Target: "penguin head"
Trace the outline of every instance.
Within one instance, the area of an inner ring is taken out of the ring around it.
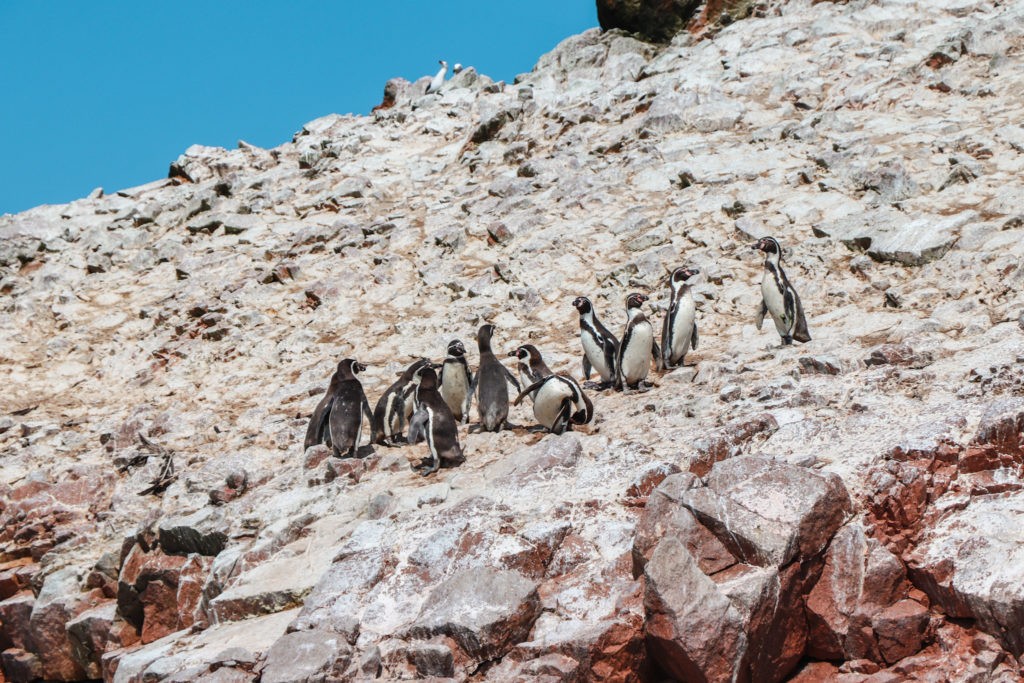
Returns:
[[[490,350],[490,343],[495,327],[493,324],[484,324],[479,328],[477,337],[478,341],[478,346],[481,351]]]
[[[450,341],[447,347],[447,351],[448,355],[453,356],[465,356],[465,348],[463,344],[459,339]]]
[[[781,248],[778,242],[772,237],[763,237],[755,243],[754,248],[762,251],[768,254],[777,254],[781,255]]]
[[[626,305],[627,309],[640,308],[644,302],[648,301],[649,297],[641,293],[631,293],[626,300]]]
[[[585,315],[593,310],[590,300],[586,297],[581,296],[574,299],[573,305],[581,315]]]
[[[530,344],[523,344],[513,351],[509,352],[509,357],[515,357],[524,362],[528,362],[534,359],[540,359],[540,354],[536,347]]]
[[[366,370],[366,365],[350,358],[346,358],[340,362],[337,369],[339,374],[344,378],[349,379],[354,378],[357,373],[362,372]]]
[[[447,63],[445,60],[439,60],[439,64],[440,64],[442,68],[447,69],[448,64]]]
[[[436,388],[437,384],[437,375],[435,370],[432,365],[428,364],[423,367],[418,373],[420,389],[427,389]]]
[[[674,270],[671,276],[671,286],[673,290],[676,290],[687,282],[701,271],[695,268],[681,267]]]

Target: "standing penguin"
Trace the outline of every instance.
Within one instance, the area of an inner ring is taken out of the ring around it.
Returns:
[[[495,327],[490,324],[484,324],[478,330],[479,366],[474,382],[477,395],[477,404],[481,427],[484,431],[501,431],[507,420],[509,404],[509,398],[506,382],[511,383],[519,392],[520,386],[518,382],[505,366],[498,361],[491,349],[491,340]]]
[[[555,434],[560,434],[567,430],[571,430],[573,424],[588,424],[593,418],[593,404],[576,381],[569,377],[551,374],[544,377],[524,389],[515,400],[514,404],[518,405],[526,395],[534,395],[534,414],[539,423]]]
[[[616,378],[616,369],[615,365],[619,344],[614,335],[598,320],[591,301],[586,297],[577,297],[573,302],[573,306],[579,311],[580,337],[584,352],[583,359],[583,372],[584,380],[589,380],[592,367],[597,371],[602,381],[596,387],[603,389],[612,385]]]
[[[627,322],[616,360],[617,379],[616,388],[620,390],[625,388],[636,389],[647,377],[652,359],[657,362],[661,352],[654,340],[653,326],[641,310],[642,304],[650,298],[640,293],[632,293],[626,298]]]
[[[417,369],[430,362],[422,357],[410,365],[402,374],[399,379],[390,386],[379,399],[374,409],[373,418],[372,439],[374,443],[387,446],[394,445],[402,439],[408,414],[405,407],[405,401],[406,391]]]
[[[425,476],[437,471],[442,465],[450,467],[463,463],[465,459],[458,440],[457,426],[453,414],[438,389],[438,378],[433,367],[429,366],[421,367],[418,373],[419,381],[416,390],[416,409],[410,422],[409,442],[414,444],[424,438],[427,442],[431,457],[420,463],[419,472]]]
[[[447,62],[443,60],[438,60],[441,67],[431,80],[426,90],[426,94],[434,93],[440,90],[444,82],[448,67]]]
[[[465,356],[466,351],[462,342],[456,339],[449,343],[447,349],[447,356],[442,366],[440,376],[440,392],[457,422],[467,423],[469,419],[469,411],[472,400],[472,393],[471,389],[473,377]]]
[[[661,364],[663,369],[670,370],[682,365],[688,350],[697,348],[698,335],[695,317],[696,308],[689,280],[700,272],[694,268],[676,268],[670,278],[670,300],[663,324]]]
[[[762,303],[755,322],[759,331],[766,313],[770,313],[778,332],[782,338],[783,345],[790,345],[795,340],[805,343],[811,340],[802,306],[797,293],[789,281],[781,265],[782,252],[779,244],[773,237],[763,237],[753,247],[765,253],[764,272],[761,285]]]
[[[553,374],[544,361],[538,349],[533,344],[524,344],[508,354],[511,357],[517,357],[519,361],[517,366],[520,382],[524,387],[535,383],[544,378]],[[536,398],[536,391],[531,393],[531,398]]]
[[[335,457],[354,457],[362,432],[362,420],[364,413],[369,423],[373,418],[362,385],[354,375],[365,370],[365,365],[349,358],[341,361],[332,377],[328,390],[312,415],[305,439],[306,448],[319,443],[325,443],[331,446]]]

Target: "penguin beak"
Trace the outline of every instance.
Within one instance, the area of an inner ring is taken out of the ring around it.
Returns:
[[[518,355],[518,350],[514,350],[507,353],[508,358],[509,357],[517,357]]]
[[[353,370],[357,373],[363,372],[367,369],[366,365],[360,362],[358,362],[353,364]]]

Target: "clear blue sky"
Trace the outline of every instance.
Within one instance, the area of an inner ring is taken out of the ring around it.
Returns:
[[[411,80],[436,71],[438,58],[470,65],[497,80],[510,81],[567,36],[597,25],[594,0],[456,0],[433,2],[418,0],[246,2],[175,0],[169,2],[0,0],[0,213],[14,213],[39,204],[68,202],[101,185],[108,192],[164,177],[171,162],[192,143],[232,147],[241,139],[267,148],[287,141],[304,122],[329,113],[366,113],[380,101],[386,79],[400,75]]]

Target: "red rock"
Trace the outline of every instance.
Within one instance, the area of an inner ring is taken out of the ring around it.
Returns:
[[[159,639],[177,630],[178,617],[177,604],[177,585],[172,585],[159,580],[152,580],[147,583],[140,596],[140,601],[143,605],[144,617],[141,634],[141,643],[146,644]]]
[[[681,471],[676,463],[666,462],[658,462],[647,466],[641,470],[627,489],[625,495],[631,498],[646,498],[666,477]]]
[[[181,568],[178,580],[178,588],[176,597],[178,618],[177,629],[189,628],[197,623],[202,626],[206,626],[206,619],[202,608],[203,590],[213,564],[214,558],[193,554],[188,557],[186,562]]]
[[[174,589],[175,601],[179,573],[188,558],[177,555],[167,555],[157,550],[146,553],[141,545],[135,544],[122,564],[118,582],[118,604],[119,612],[129,622],[141,630],[144,628],[145,606],[142,596],[150,583],[161,583]],[[162,599],[159,605],[166,605],[165,592],[155,587],[148,598],[153,605],[158,597]],[[154,606],[150,609],[151,613],[160,608]]]
[[[102,601],[102,592],[95,590],[85,593],[79,593],[78,573],[74,568],[58,570],[47,577],[37,597],[30,620],[33,645],[32,649],[39,657],[43,677],[50,680],[75,680],[85,677],[85,672],[74,655],[74,649],[65,625],[80,614]]]
[[[325,467],[324,481],[329,482],[339,479],[346,479],[356,484],[361,478],[365,471],[365,464],[361,459],[353,458],[329,458]]]
[[[139,636],[133,627],[116,616],[116,602],[112,600],[85,611],[67,623],[67,628],[75,659],[86,672],[87,676],[94,679],[102,677],[101,658],[106,651],[133,645],[139,641]]]
[[[839,669],[834,665],[827,662],[810,662],[798,671],[794,676],[789,679],[789,683],[838,683],[839,679]]]
[[[30,619],[35,600],[35,596],[30,591],[24,591],[0,602],[0,647],[6,649],[12,647],[19,649],[31,650],[35,647],[31,638]]]
[[[9,680],[15,683],[34,681],[43,677],[42,667],[38,657],[34,654],[18,648],[11,648],[3,651],[0,657],[0,665],[2,665],[3,675]]]
[[[929,620],[928,610],[918,603],[908,599],[899,602],[874,616],[872,626],[876,634],[881,654],[887,663],[893,663],[919,651],[924,641]]]
[[[997,452],[1013,455],[1018,461],[1024,452],[1024,401],[1019,398],[1006,398],[994,401],[988,406],[983,414],[977,431],[972,443],[976,445],[991,445]]]
[[[21,558],[0,565],[0,600],[5,600],[25,588],[33,575],[39,570],[39,566],[33,563],[30,558]]]
[[[305,451],[303,466],[305,470],[313,470],[318,468],[331,454],[331,449],[325,445],[320,444],[312,446]]]
[[[702,477],[709,473],[715,463],[740,454],[743,450],[756,437],[762,436],[766,438],[778,430],[777,420],[770,414],[764,413],[758,415],[737,419],[718,429],[711,432],[706,436],[694,442],[697,455],[691,460],[688,468],[690,472]]]

